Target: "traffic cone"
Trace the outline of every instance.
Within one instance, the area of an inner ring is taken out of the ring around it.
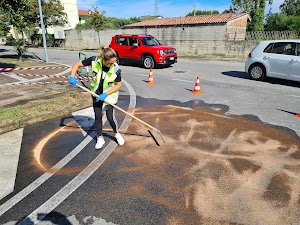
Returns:
[[[298,114],[294,115],[298,118],[300,118],[300,114]]]
[[[153,75],[152,68],[150,68],[150,73],[149,74],[147,83],[150,84],[155,84],[153,77]]]
[[[202,94],[203,93],[200,89],[200,81],[199,76],[197,76],[195,86],[193,92],[193,94]]]

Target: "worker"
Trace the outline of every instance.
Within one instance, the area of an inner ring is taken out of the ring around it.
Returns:
[[[92,96],[93,100],[93,107],[95,115],[95,119],[97,135],[97,141],[94,149],[101,149],[105,143],[102,132],[103,125],[102,118],[102,107],[104,111],[105,110],[107,118],[115,134],[115,137],[119,145],[123,145],[125,142],[122,136],[118,131],[118,126],[117,121],[115,117],[114,108],[112,105],[106,103],[105,100],[106,100],[110,103],[115,104],[117,103],[119,94],[119,90],[122,86],[121,75],[121,71],[117,63],[116,64],[117,54],[113,49],[102,46],[97,57],[95,56],[90,57],[82,61],[78,61],[72,66],[71,75],[69,79],[69,83],[75,86],[78,84],[78,80],[76,79],[75,75],[78,69],[82,67],[91,66],[93,78],[90,85],[91,91],[100,97],[96,97]]]

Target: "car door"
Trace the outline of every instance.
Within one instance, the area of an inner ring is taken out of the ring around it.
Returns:
[[[290,67],[289,75],[290,79],[300,81],[300,43],[296,43],[296,49],[295,53],[296,52],[295,56],[292,57]]]
[[[117,46],[115,47],[115,51],[118,53],[119,57],[119,58],[124,59],[128,59],[128,53],[130,45],[129,47],[128,44],[128,38],[126,37],[120,37],[116,39]]]
[[[268,76],[272,77],[285,78],[289,75],[290,66],[293,55],[295,55],[295,43],[293,42],[276,42],[278,43],[274,43],[272,51],[272,53],[265,56],[264,59],[268,61],[269,65],[269,67]]]
[[[139,46],[140,46],[139,43],[138,38],[130,37],[129,36],[128,41],[130,48],[128,50],[128,54],[130,59],[133,60],[140,60],[140,54],[141,56]]]

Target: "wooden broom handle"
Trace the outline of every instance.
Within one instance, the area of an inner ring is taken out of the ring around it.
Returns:
[[[113,106],[124,113],[131,117],[135,119],[152,129],[160,133],[160,131],[147,123],[143,121],[135,116],[131,114],[114,104],[105,100],[106,104],[107,102],[108,104]],[[95,97],[99,97],[100,96],[95,93],[91,91],[87,88],[81,85],[77,84],[75,85],[86,91],[90,93]]]

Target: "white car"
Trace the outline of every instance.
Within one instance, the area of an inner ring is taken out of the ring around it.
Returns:
[[[270,41],[262,41],[249,53],[248,58],[245,64],[245,70],[249,75],[251,79],[258,80],[262,80],[268,77],[272,77],[296,81],[300,81],[300,40],[272,40]]]

